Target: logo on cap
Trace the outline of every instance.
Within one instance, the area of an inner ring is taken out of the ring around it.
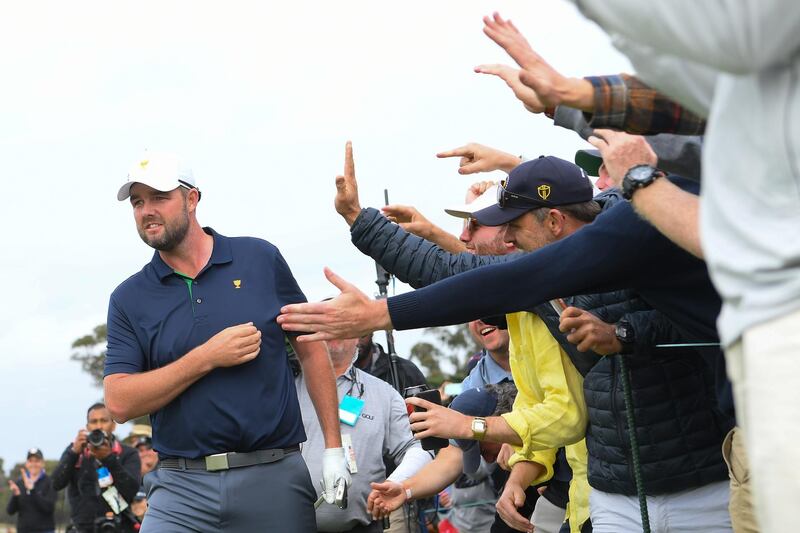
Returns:
[[[235,289],[240,289],[241,287],[241,280],[239,279],[235,279],[237,280],[233,280],[233,284]]]
[[[538,194],[543,200],[547,200],[550,195],[551,189],[552,188],[548,185],[540,185],[537,189]]]

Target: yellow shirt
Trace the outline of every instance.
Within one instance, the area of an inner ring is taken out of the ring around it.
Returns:
[[[527,311],[507,315],[510,340],[509,356],[511,370],[518,392],[512,411],[502,415],[511,428],[520,436],[524,446],[515,447],[515,454],[508,460],[511,466],[520,461],[532,461],[543,465],[547,471],[531,484],[538,484],[552,478],[556,451],[559,447],[566,446],[567,459],[573,471],[573,477],[569,488],[570,501],[567,512],[572,533],[578,532],[581,524],[589,517],[587,467],[587,453],[584,438],[588,415],[583,393],[583,378],[538,316]]]

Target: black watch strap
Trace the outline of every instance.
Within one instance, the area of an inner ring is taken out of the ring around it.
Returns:
[[[620,351],[621,354],[626,355],[633,353],[635,346],[635,332],[631,323],[623,319],[615,324],[615,334],[622,347]]]
[[[640,164],[629,169],[623,179],[622,186],[623,197],[628,200],[631,199],[636,190],[649,186],[657,179],[666,176],[664,172],[650,165]]]

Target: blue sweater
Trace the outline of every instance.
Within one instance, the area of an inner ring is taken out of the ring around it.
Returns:
[[[394,327],[399,330],[463,323],[480,317],[526,310],[553,298],[603,292],[626,288],[634,289],[645,302],[668,317],[684,336],[683,342],[719,342],[715,324],[721,305],[720,297],[710,282],[705,263],[678,247],[635,213],[629,202],[622,202],[603,212],[595,221],[572,235],[512,261],[489,265],[448,278],[421,289],[389,298],[388,309]],[[732,413],[732,400],[719,348],[703,349],[716,372],[720,407]],[[671,180],[684,190],[697,194],[700,185],[684,178],[670,176]]]

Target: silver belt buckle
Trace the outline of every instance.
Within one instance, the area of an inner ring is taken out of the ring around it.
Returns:
[[[229,468],[227,453],[217,453],[205,457],[206,469],[208,471],[215,471],[228,470]]]

